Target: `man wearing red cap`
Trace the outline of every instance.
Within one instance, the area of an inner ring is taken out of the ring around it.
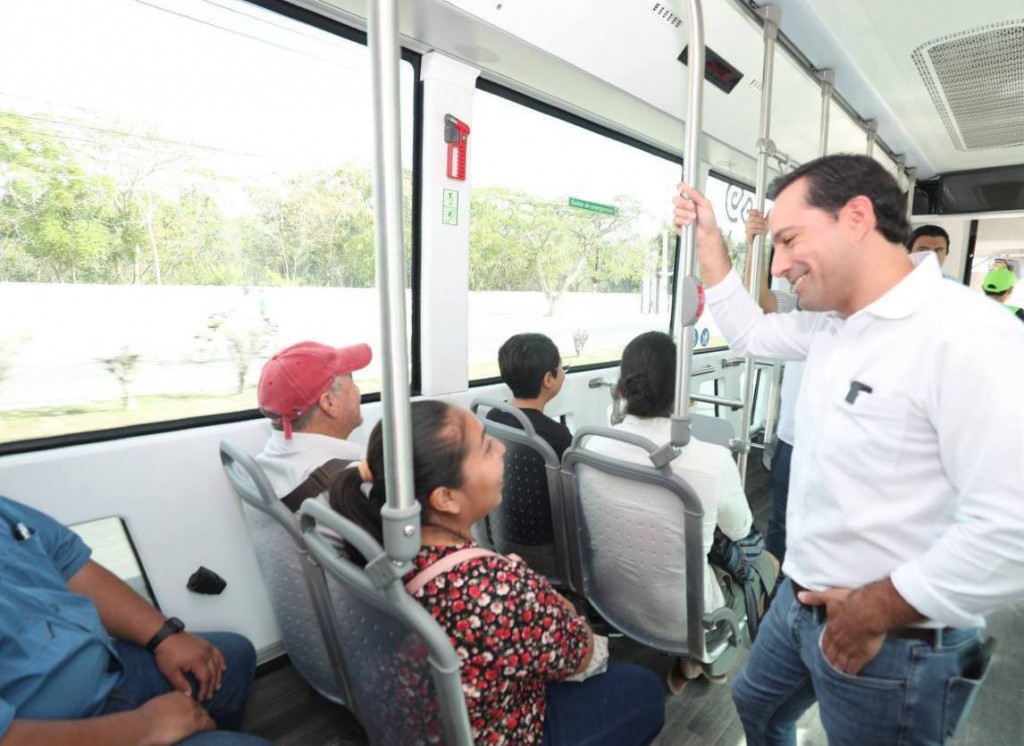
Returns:
[[[274,431],[262,451],[256,458],[278,496],[285,499],[315,471],[331,460],[354,461],[362,457],[362,447],[346,440],[354,429],[362,423],[360,408],[360,392],[352,377],[352,372],[366,368],[373,356],[368,345],[360,344],[339,348],[306,341],[291,346],[275,354],[263,367],[258,388],[259,408],[271,421]]]

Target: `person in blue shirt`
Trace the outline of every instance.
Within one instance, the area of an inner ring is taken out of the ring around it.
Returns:
[[[255,652],[247,638],[227,633],[188,635],[179,619],[167,619],[117,577],[90,559],[90,550],[77,535],[43,513],[0,496],[0,746],[103,744],[107,746],[181,743],[190,746],[258,746],[267,740],[229,731],[239,727],[255,668]]]

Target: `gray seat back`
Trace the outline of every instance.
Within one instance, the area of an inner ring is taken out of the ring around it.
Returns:
[[[730,608],[705,614],[705,562],[702,538],[703,505],[691,487],[670,468],[677,451],[615,428],[587,428],[580,429],[564,456],[562,469],[570,550],[586,598],[608,622],[634,640],[658,650],[711,663],[730,646],[745,645],[745,625]],[[620,459],[587,447],[586,439],[599,437],[628,444],[646,456],[647,464]]]
[[[473,743],[461,681],[459,659],[446,633],[421,605],[408,594],[381,547],[368,533],[319,502],[307,499],[300,510],[303,537],[310,553],[326,570],[332,604],[340,626],[338,631],[344,657],[355,677],[349,679],[349,689],[361,721],[374,746],[417,746],[424,743],[469,746]],[[334,547],[317,528],[329,527],[368,562],[365,568],[359,566]]]
[[[570,584],[568,547],[565,533],[564,502],[560,460],[551,445],[538,434],[529,419],[518,408],[498,400],[481,397],[471,402],[471,411],[478,416],[486,432],[506,446],[505,469],[502,504],[486,518],[489,538],[494,548],[504,554],[514,552],[523,557],[532,569],[547,576],[557,585]],[[520,423],[518,428],[486,418],[481,409],[494,409],[506,413]]]
[[[323,571],[307,552],[301,536],[298,520],[280,501],[256,461],[233,442],[225,440],[220,445],[221,460],[230,482],[242,502],[243,511],[263,579],[291,662],[303,678],[324,697],[339,704],[347,703],[343,660]]]
[[[704,442],[719,445],[732,450],[732,444],[735,437],[735,432],[731,423],[723,418],[706,415],[691,413],[691,435]]]

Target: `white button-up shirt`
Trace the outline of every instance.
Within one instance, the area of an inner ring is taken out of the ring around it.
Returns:
[[[264,472],[279,498],[286,496],[308,477],[313,471],[332,459],[355,461],[362,458],[362,447],[356,443],[338,438],[316,433],[293,432],[291,439],[285,439],[282,431],[273,431],[262,452],[254,457]]]
[[[784,570],[796,582],[815,591],[835,587],[856,588],[889,576],[902,597],[935,625],[981,626],[983,614],[1024,597],[1024,401],[1017,382],[1024,367],[1024,327],[995,303],[965,287],[942,279],[935,257],[928,254],[911,273],[875,302],[845,319],[834,313],[763,314],[746,292],[734,272],[706,293],[716,321],[734,349],[763,357],[807,361],[796,413],[796,433],[787,514],[787,552]]]

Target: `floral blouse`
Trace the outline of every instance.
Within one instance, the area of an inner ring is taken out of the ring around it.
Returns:
[[[497,555],[471,559],[430,581],[415,596],[447,632],[461,662],[462,684],[475,743],[502,746],[529,746],[541,742],[545,712],[545,683],[563,680],[578,668],[586,652],[587,634],[583,622],[565,609],[547,580],[529,569],[524,562]],[[468,542],[458,546],[423,547],[413,561],[418,573],[454,551],[474,545]],[[404,580],[408,581],[416,574],[412,571]]]

